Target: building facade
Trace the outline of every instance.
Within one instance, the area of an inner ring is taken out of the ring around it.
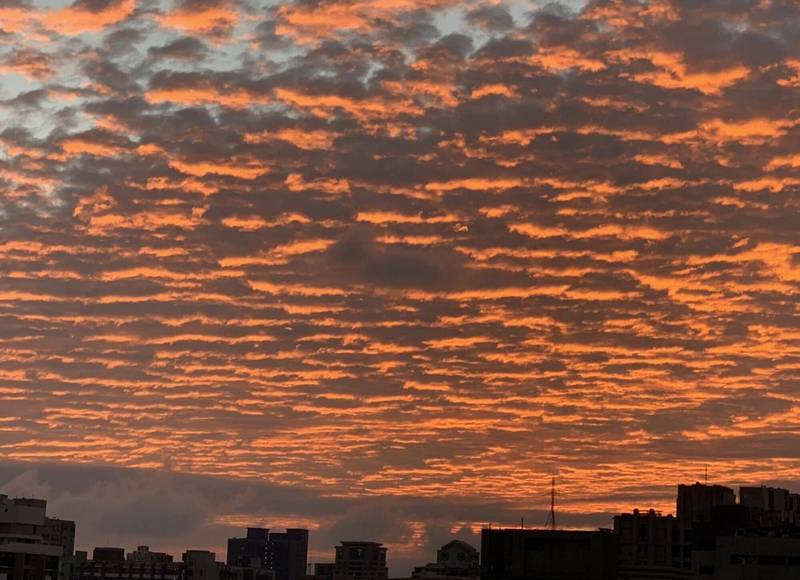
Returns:
[[[58,545],[49,545],[44,542],[44,535],[46,527],[46,500],[22,498],[10,498],[5,495],[0,495],[0,580],[59,580],[61,565],[62,547]]]
[[[226,562],[229,567],[240,568],[260,569],[273,571],[276,580],[301,580],[306,574],[309,530],[297,528],[290,528],[283,532],[272,532],[268,529],[262,528],[248,528],[245,538],[232,538],[228,540],[228,548]]]
[[[466,542],[459,540],[452,540],[437,550],[436,562],[415,568],[412,574],[412,578],[435,580],[436,579],[459,580],[473,580],[480,577],[480,562],[478,550]]]
[[[334,580],[388,580],[387,553],[387,548],[377,542],[355,541],[345,541],[335,548]]]
[[[62,548],[62,552],[59,576],[60,580],[69,580],[72,574],[72,568],[74,560],[75,546],[76,525],[74,521],[55,518],[46,517],[42,535],[44,544],[59,546]]]
[[[792,493],[785,489],[764,486],[754,487],[742,486],[739,490],[739,503],[748,510],[748,515],[754,523],[761,527],[772,527],[790,525],[800,525],[800,494]]]
[[[214,552],[202,550],[187,550],[182,556],[182,563],[183,563],[181,580],[220,580],[224,565],[216,560],[216,556]]]
[[[707,523],[711,521],[713,512],[717,507],[732,506],[736,505],[736,497],[734,491],[727,487],[719,485],[708,485],[697,482],[691,485],[678,485],[678,492],[676,510],[677,517],[686,528],[698,523]]]
[[[609,530],[583,531],[518,529],[483,529],[481,536],[481,579],[486,580],[617,580],[617,537]]]
[[[618,580],[681,580],[693,577],[691,555],[691,549],[685,538],[685,531],[674,515],[664,515],[652,509],[644,512],[635,509],[632,513],[615,516],[613,529],[618,539]]]
[[[714,550],[697,554],[695,572],[696,580],[797,580],[800,576],[800,537],[790,537],[746,535],[744,536],[722,536],[717,538]]]
[[[158,552],[151,552],[147,546],[140,546],[134,551],[126,556],[123,548],[111,547],[99,547],[95,548],[91,559],[76,558],[73,570],[73,580],[180,580],[182,572],[182,566],[178,563],[174,562],[172,556]]]

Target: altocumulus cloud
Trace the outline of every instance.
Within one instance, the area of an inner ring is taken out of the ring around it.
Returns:
[[[321,2],[123,0],[60,2],[21,0],[0,6],[0,438],[5,460],[3,487],[48,495],[63,515],[79,517],[86,544],[106,539],[132,545],[149,537],[176,551],[188,544],[214,547],[253,517],[268,525],[302,523],[313,527],[315,554],[360,531],[391,543],[396,570],[429,559],[434,545],[452,532],[472,539],[480,524],[539,517],[551,473],[559,473],[564,520],[578,526],[608,523],[605,514],[635,505],[671,510],[672,483],[696,479],[707,462],[714,478],[726,483],[797,482],[800,247],[798,116],[800,7],[789,1],[596,0],[583,3],[328,0]],[[153,528],[154,517],[168,512],[169,524]]]

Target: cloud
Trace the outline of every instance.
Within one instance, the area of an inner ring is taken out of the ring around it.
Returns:
[[[447,532],[472,538],[479,521],[517,522],[521,510],[538,522],[548,475],[556,471],[563,482],[563,519],[576,525],[607,525],[609,513],[636,505],[671,510],[673,491],[658,475],[668,463],[677,481],[693,481],[706,463],[719,482],[796,481],[796,452],[800,261],[796,100],[800,62],[794,30],[800,11],[793,4],[619,0],[547,5],[524,14],[513,3],[372,1],[290,2],[139,2],[91,0],[48,9],[18,2],[1,7],[3,92],[0,99],[0,438],[7,461],[30,462],[9,472],[8,486],[49,494],[60,511],[75,503],[92,543],[131,517],[131,532],[110,539],[132,545],[152,534],[176,551],[193,542],[212,547],[251,519],[313,522],[322,551],[355,532],[390,535],[397,563],[423,563]],[[152,529],[150,521],[168,511],[176,528]]]
[[[277,486],[255,482],[238,481],[234,478],[213,478],[160,471],[38,463],[5,463],[0,471],[0,490],[7,494],[48,498],[48,515],[73,519],[77,522],[76,549],[89,549],[101,545],[116,545],[130,550],[143,543],[178,557],[186,549],[212,549],[223,562],[227,538],[242,534],[246,526],[264,526],[278,529],[290,526],[309,527],[311,561],[332,561],[334,546],[344,539],[376,539],[388,544],[391,573],[406,573],[413,565],[435,558],[435,550],[455,534],[479,547],[479,527],[490,521],[510,521],[515,517],[514,508],[494,502],[456,499],[447,500],[407,497],[342,498],[336,493],[328,495],[298,486]],[[593,523],[601,518],[600,514],[590,514],[575,522]]]

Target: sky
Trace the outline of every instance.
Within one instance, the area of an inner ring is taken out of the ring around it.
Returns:
[[[4,0],[0,5],[0,493],[47,496],[53,514],[78,519],[78,546],[147,544],[177,554],[187,547],[216,549],[222,559],[226,540],[248,525],[310,527],[313,561],[329,560],[338,540],[366,539],[386,542],[394,575],[433,559],[436,547],[454,535],[477,543],[481,525],[545,524],[551,476],[557,477],[558,523],[568,527],[609,526],[613,513],[651,507],[672,512],[676,483],[709,479],[728,485],[770,483],[800,490],[800,149],[800,5],[791,0],[594,0],[583,2],[412,0]]]

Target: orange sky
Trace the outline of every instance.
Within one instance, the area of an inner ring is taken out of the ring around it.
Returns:
[[[560,506],[570,525],[607,525],[613,512],[634,507],[671,509],[674,484],[701,478],[705,465],[720,484],[776,482],[799,490],[800,338],[800,164],[798,116],[800,6],[779,0],[741,2],[677,0],[565,2],[414,0],[287,2],[192,0],[13,1],[0,8],[0,420],[0,451],[7,462],[0,487],[49,495],[62,511],[84,517],[84,542],[111,535],[99,515],[109,488],[138,506],[190,482],[201,511],[170,537],[148,528],[117,538],[131,547],[153,535],[175,552],[191,543],[217,547],[251,516],[273,524],[311,525],[315,555],[355,532],[388,542],[399,573],[407,562],[424,563],[451,532],[472,540],[483,522],[541,521],[550,474],[560,477]],[[266,493],[293,499],[293,503],[254,500]]]

